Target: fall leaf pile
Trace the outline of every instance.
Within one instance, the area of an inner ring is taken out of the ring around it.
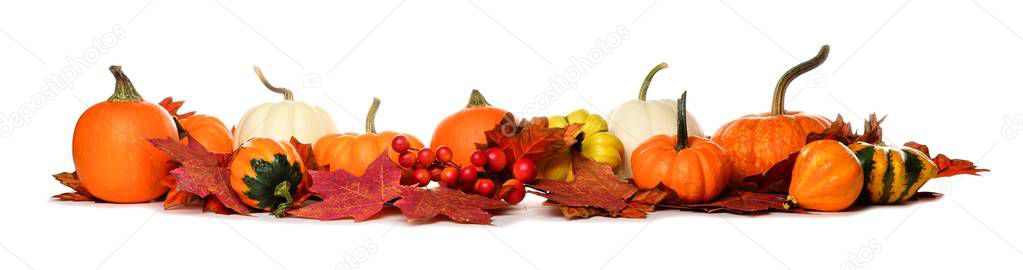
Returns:
[[[283,96],[283,101],[252,107],[231,130],[215,116],[178,112],[185,103],[167,98],[157,104],[146,102],[118,65],[110,68],[116,80],[114,95],[92,106],[80,116],[73,135],[72,150],[76,172],[54,174],[54,178],[73,191],[54,196],[57,200],[114,203],[139,203],[162,201],[165,209],[196,209],[226,215],[271,215],[281,218],[367,221],[379,217],[385,208],[395,208],[411,222],[429,222],[441,216],[459,223],[490,224],[497,210],[520,203],[528,194],[546,199],[544,206],[558,209],[567,219],[606,218],[643,218],[655,211],[674,210],[752,215],[780,212],[799,213],[844,211],[854,207],[893,205],[942,195],[918,191],[931,180],[958,175],[976,175],[987,171],[968,161],[932,154],[928,146],[912,141],[901,146],[884,143],[881,125],[885,120],[872,113],[858,132],[839,115],[833,119],[814,114],[785,110],[784,97],[789,82],[824,63],[831,48],[825,44],[817,56],[788,70],[776,85],[771,111],[751,114],[729,122],[709,136],[688,108],[685,92],[676,100],[646,100],[646,92],[654,75],[668,64],[658,64],[644,79],[638,99],[625,102],[605,116],[578,109],[566,115],[517,119],[513,114],[491,104],[478,90],[473,90],[467,105],[441,120],[428,144],[407,133],[376,130],[376,114],[382,103],[376,98],[366,118],[365,133],[339,133],[331,117],[322,108],[295,100],[291,90],[272,85],[257,66],[256,75],[267,89]]]

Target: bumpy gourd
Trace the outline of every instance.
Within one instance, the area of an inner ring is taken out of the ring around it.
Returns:
[[[243,203],[253,208],[269,211],[279,214],[286,210],[296,192],[311,185],[311,180],[306,171],[305,165],[295,149],[290,143],[266,138],[253,138],[240,146],[230,164],[230,186],[238,195]]]
[[[274,103],[268,102],[252,108],[244,114],[235,129],[234,138],[234,143],[236,147],[253,138],[268,138],[280,141],[288,141],[293,137],[304,143],[313,142],[324,135],[337,132],[335,123],[328,113],[320,107],[311,105],[301,101],[295,101],[292,91],[285,88],[275,87],[268,82],[259,68],[254,66],[255,72],[265,87],[274,92],[284,95],[284,101]]]
[[[570,151],[555,154],[544,163],[538,165],[540,178],[551,180],[573,180],[572,167],[572,153],[578,153],[594,161],[611,166],[613,170],[617,171],[623,163],[624,147],[617,137],[609,133],[606,121],[599,114],[591,114],[585,110],[581,109],[572,112],[566,116],[557,115],[548,117],[548,128],[564,128],[571,124],[581,124],[582,128],[573,136],[581,139],[574,145]]]
[[[646,77],[639,91],[638,99],[628,101],[622,104],[608,114],[608,128],[610,133],[620,139],[624,147],[624,164],[618,174],[626,179],[634,175],[630,165],[632,152],[645,140],[656,135],[667,135],[675,133],[678,120],[678,114],[675,101],[668,99],[647,101],[647,92],[654,75],[659,71],[669,66],[665,63],[660,63],[651,70]],[[686,112],[688,127],[688,135],[703,137],[704,133],[699,123],[692,113]]]

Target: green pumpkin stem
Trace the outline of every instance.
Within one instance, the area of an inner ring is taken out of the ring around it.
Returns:
[[[265,87],[274,92],[283,95],[285,100],[290,101],[294,100],[293,92],[287,88],[277,87],[273,86],[265,77],[263,73],[259,67],[254,65],[253,67],[258,77]]]
[[[143,99],[137,91],[130,80],[124,73],[120,65],[111,65],[109,68],[116,80],[114,94],[108,98],[108,102],[131,102],[142,101]]]
[[[287,211],[291,206],[293,199],[290,193],[291,187],[290,183],[287,181],[283,181],[275,187],[274,191],[274,195],[285,199],[285,201],[277,206],[273,211],[273,215],[279,218],[284,217]]]
[[[675,148],[675,151],[680,151],[684,149],[688,148],[688,140],[686,103],[687,91],[685,91],[677,101],[678,111],[678,119],[677,140]]]
[[[797,65],[788,70],[779,80],[776,86],[772,102],[771,115],[781,115],[785,114],[784,104],[786,91],[790,83],[799,76],[819,66],[827,59],[830,49],[830,45],[823,45],[817,55],[813,58]]]
[[[379,108],[381,104],[381,100],[378,97],[374,97],[372,104],[370,108],[366,117],[366,128],[365,132],[368,134],[372,133],[376,133],[375,122],[375,118]]]
[[[638,99],[642,101],[647,101],[647,94],[649,86],[653,78],[657,72],[668,67],[667,63],[662,62],[654,67],[648,74],[645,78],[641,87],[640,90]]]
[[[473,89],[468,103],[466,108],[472,108],[487,107],[492,106],[486,99],[479,90]]]

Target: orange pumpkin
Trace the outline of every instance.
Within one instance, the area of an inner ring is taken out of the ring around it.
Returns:
[[[228,153],[233,151],[233,142],[231,133],[221,121],[215,117],[204,115],[193,115],[185,118],[179,119],[179,122],[184,130],[188,132],[195,140],[201,144],[208,150],[214,152],[221,152]],[[187,139],[182,139],[183,143],[188,144]]]
[[[835,212],[845,210],[855,203],[864,187],[864,175],[863,170],[855,154],[847,147],[838,141],[830,140],[819,140],[806,145],[800,152],[797,158],[793,169],[789,192],[789,201],[806,209]]]
[[[677,135],[673,136],[663,135],[657,135],[645,141],[633,152],[631,163],[633,171],[635,184],[641,189],[650,189],[662,184],[673,190],[684,203],[691,204],[708,202],[717,197],[727,185],[731,172],[724,149],[707,138],[695,136],[688,136],[686,121],[686,110],[685,106],[686,94],[684,93],[678,103],[679,122]]]
[[[82,114],[75,127],[72,145],[73,159],[82,185],[92,194],[104,201],[116,203],[135,203],[146,202],[156,199],[165,193],[168,189],[160,183],[168,174],[172,165],[168,156],[151,145],[146,139],[153,138],[177,138],[177,131],[174,123],[168,112],[158,105],[144,101],[128,78],[122,71],[120,66],[111,66],[110,70],[116,79],[115,93],[106,101],[93,105]]]
[[[811,133],[823,131],[830,124],[830,120],[822,116],[793,111],[786,111],[784,107],[785,92],[789,84],[797,77],[815,68],[824,62],[829,52],[829,46],[824,44],[817,56],[792,68],[782,76],[775,89],[771,113],[765,113],[748,115],[732,121],[719,128],[713,137],[714,141],[721,145],[726,151],[735,173],[732,178],[734,183],[746,177],[764,173],[771,167],[801,149],[806,143],[807,136]]]
[[[424,145],[413,136],[390,131],[376,133],[375,118],[381,102],[378,98],[374,98],[373,103],[366,118],[366,133],[360,135],[352,133],[340,134],[328,134],[317,140],[313,146],[314,155],[317,160],[317,164],[321,166],[329,166],[329,170],[343,170],[360,177],[374,160],[386,151],[393,162],[397,162],[399,153],[391,149],[391,143],[394,137],[401,135],[409,139],[411,148],[421,149]],[[405,176],[410,175],[405,172]]]
[[[276,213],[286,208],[292,201],[292,196],[299,190],[303,190],[311,184],[311,180],[302,161],[295,148],[289,142],[280,142],[265,138],[254,138],[241,145],[234,156],[229,166],[230,170],[230,186],[238,195],[245,204],[254,208],[268,211],[272,210]]]
[[[436,149],[440,146],[445,145],[451,148],[454,154],[453,159],[455,163],[463,165],[470,164],[469,158],[477,149],[476,144],[483,144],[487,142],[484,132],[491,130],[501,123],[503,118],[507,116],[512,117],[510,113],[502,109],[491,107],[479,90],[473,90],[470,99],[466,108],[447,117],[438,124],[432,137],[431,148]]]

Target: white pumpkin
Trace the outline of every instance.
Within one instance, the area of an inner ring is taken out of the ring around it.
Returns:
[[[325,110],[317,106],[311,105],[301,101],[295,101],[291,90],[273,86],[268,82],[259,68],[254,66],[255,72],[264,85],[271,91],[284,95],[284,101],[274,103],[270,102],[262,104],[252,108],[245,113],[236,127],[234,133],[235,148],[252,138],[268,138],[280,141],[287,141],[294,137],[304,143],[313,143],[323,135],[337,133],[335,122]]]
[[[608,120],[609,132],[619,138],[623,142],[625,153],[624,163],[617,174],[624,178],[632,178],[631,162],[632,152],[643,142],[656,135],[673,135],[677,133],[678,119],[677,101],[668,99],[647,101],[646,96],[651,80],[658,71],[668,67],[667,63],[661,63],[652,69],[645,79],[641,87],[638,99],[627,101],[609,113]],[[687,132],[691,136],[705,136],[700,125],[690,112],[686,111]]]

